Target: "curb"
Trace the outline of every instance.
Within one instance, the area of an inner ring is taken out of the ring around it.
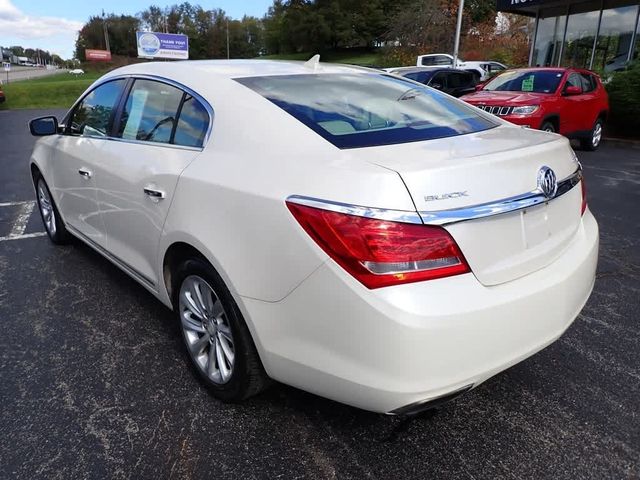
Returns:
[[[640,149],[640,140],[634,139],[625,139],[619,138],[603,137],[603,141],[606,145],[623,148],[627,148]]]

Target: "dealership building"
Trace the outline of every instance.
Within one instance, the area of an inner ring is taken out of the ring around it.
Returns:
[[[638,22],[640,10],[639,0],[497,0],[497,11],[525,15],[536,19],[529,58],[530,66],[572,66],[591,69],[601,72],[612,72],[623,68],[630,60],[638,59],[640,47],[640,27]]]

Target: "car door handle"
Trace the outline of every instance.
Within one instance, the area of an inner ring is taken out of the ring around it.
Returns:
[[[91,171],[82,168],[78,170],[78,174],[84,178],[86,179],[90,179],[92,176],[92,175]]]
[[[164,199],[165,197],[165,192],[155,189],[149,187],[145,187],[143,190],[146,195],[155,199]]]

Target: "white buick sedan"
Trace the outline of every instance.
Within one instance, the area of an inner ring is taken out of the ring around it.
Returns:
[[[175,312],[192,364],[216,398],[237,402],[261,391],[270,378],[362,409],[395,414],[412,413],[455,397],[552,343],[569,327],[589,297],[594,282],[598,251],[598,227],[586,203],[581,167],[565,137],[520,128],[430,88],[381,72],[345,66],[273,61],[204,61],[137,64],[114,70],[93,84],[59,123],[53,116],[36,119],[29,124],[33,134],[41,136],[29,161],[38,203],[48,235],[55,244],[77,237],[114,263]]]

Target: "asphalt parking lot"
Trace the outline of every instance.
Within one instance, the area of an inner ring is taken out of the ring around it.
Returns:
[[[188,368],[179,333],[170,312],[108,261],[79,243],[57,248],[42,235],[43,228],[32,202],[33,194],[26,165],[33,143],[26,124],[28,119],[49,112],[31,111],[0,111],[0,433],[0,479],[57,478],[296,478],[615,479],[640,479],[640,150],[605,145],[596,153],[577,152],[586,172],[590,206],[601,227],[600,263],[594,293],[576,322],[558,342],[444,407],[409,418],[386,417],[354,409],[280,384],[242,405],[224,405],[208,395]]]

